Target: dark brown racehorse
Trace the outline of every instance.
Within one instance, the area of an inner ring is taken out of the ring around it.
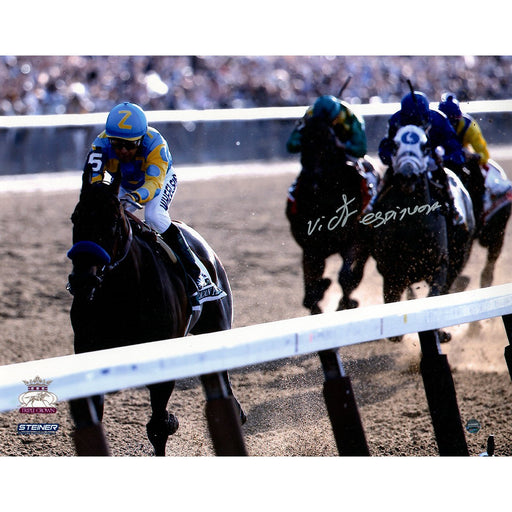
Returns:
[[[424,281],[429,285],[429,296],[447,295],[451,286],[464,267],[469,257],[474,227],[471,199],[454,174],[449,175],[458,186],[463,212],[470,221],[466,223],[454,222],[455,213],[446,211],[435,185],[428,177],[427,137],[421,128],[414,126],[406,126],[399,129],[395,138],[396,149],[393,158],[393,171],[387,185],[378,193],[371,212],[363,215],[361,222],[366,226],[365,237],[371,249],[371,256],[375,259],[377,268],[383,279],[383,294],[385,303],[400,301],[404,291],[413,284]],[[450,334],[440,330],[440,341],[449,341]],[[394,342],[401,340],[400,336],[391,338]]]
[[[506,228],[511,215],[512,205],[512,188],[504,170],[494,160],[490,159],[488,163],[487,177],[485,182],[484,205],[484,211],[480,220],[480,228],[477,232],[476,238],[481,246],[487,249],[487,255],[485,264],[480,277],[480,287],[486,287],[491,286],[493,282],[496,263],[501,253],[503,247]],[[496,187],[496,183],[500,183],[503,188],[502,190],[497,190],[492,186]]]
[[[220,300],[204,303],[199,316],[192,316],[187,294],[187,277],[179,263],[173,262],[157,242],[155,233],[141,229],[126,213],[118,198],[119,182],[90,184],[88,176],[84,176],[80,198],[72,215],[73,231],[73,246],[68,254],[73,264],[68,287],[74,298],[70,313],[74,336],[75,353],[80,353],[161,340],[228,329],[232,327],[232,295],[226,272],[217,256],[200,235],[184,224],[179,223],[185,238],[208,270],[212,278],[228,295]],[[147,426],[147,435],[157,455],[165,455],[166,439],[178,429],[178,420],[166,410],[176,382],[170,381],[148,385],[152,410],[152,414]],[[94,401],[100,422],[103,415],[103,396],[95,396]],[[225,371],[223,375],[229,395],[232,393],[228,375]],[[240,407],[242,423],[246,417]]]
[[[358,302],[350,297],[361,281],[368,254],[366,247],[359,243],[359,234],[358,217],[364,205],[364,189],[372,185],[365,179],[366,169],[347,159],[344,149],[338,147],[332,128],[320,120],[312,117],[302,130],[301,155],[302,171],[290,190],[286,210],[292,235],[303,251],[302,262],[303,267],[304,289],[303,305],[314,314],[322,313],[319,304],[331,282],[328,278],[323,277],[327,258],[338,253],[343,260],[338,276],[338,281],[342,290],[342,296],[338,304],[339,310],[357,307]],[[369,162],[364,164],[370,166]]]

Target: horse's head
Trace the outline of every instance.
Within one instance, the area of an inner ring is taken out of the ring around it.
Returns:
[[[330,123],[321,117],[310,117],[301,130],[301,139],[303,167],[319,173],[338,170],[337,169],[346,162],[346,156],[343,149],[338,145],[336,135]]]
[[[418,178],[422,177],[427,172],[429,156],[428,141],[425,133],[423,129],[414,125],[407,125],[398,130],[394,139],[396,149],[392,157],[392,163],[395,175],[400,185],[404,192],[412,192],[415,188]]]
[[[123,259],[127,252],[131,241],[131,229],[123,208],[118,198],[119,184],[117,180],[111,184],[103,182],[92,184],[84,179],[79,201],[71,217],[73,225],[73,245],[67,254],[73,264],[73,270],[69,276],[68,289],[71,294],[89,299],[93,298],[94,293],[101,283],[105,271],[114,267]]]

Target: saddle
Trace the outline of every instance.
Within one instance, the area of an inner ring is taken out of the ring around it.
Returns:
[[[194,279],[187,269],[187,265],[174,249],[170,246],[162,236],[143,221],[130,212],[125,211],[129,219],[133,230],[159,252],[163,252],[169,259],[172,264],[177,266],[183,274],[185,281],[186,292],[188,297],[189,323],[187,329],[187,333],[196,323],[202,311],[203,303],[212,300],[216,300],[226,296],[225,292],[214,294],[211,293],[211,286],[204,290],[199,290],[194,295],[195,289]],[[204,284],[211,280],[208,270],[204,266],[197,255],[194,252],[193,255],[204,279]]]

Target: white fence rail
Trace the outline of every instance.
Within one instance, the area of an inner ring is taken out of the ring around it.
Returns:
[[[243,367],[276,360],[403,334],[419,332],[505,315],[512,314],[512,283],[438,297],[433,297],[285,320],[203,335],[161,341],[82,354],[65,356],[8,365],[0,367],[0,411],[8,411],[19,407],[18,396],[27,390],[23,381],[37,376],[52,380],[51,389],[61,401],[114,391],[161,381],[184,378]]]
[[[177,122],[181,123],[209,121],[283,119],[297,119],[303,116],[307,106],[296,106],[294,107],[273,107],[189,110],[158,110],[146,112],[149,122]],[[0,116],[0,128],[61,127],[92,126],[104,124],[108,113],[104,112],[85,114],[35,115],[13,116]],[[493,100],[466,102],[462,104],[464,111],[470,114],[483,113],[512,112],[512,99],[510,100]],[[358,113],[364,116],[377,115],[391,115],[400,108],[400,103],[370,103],[368,104],[352,104],[351,107]],[[432,108],[437,108],[437,103],[431,102]]]

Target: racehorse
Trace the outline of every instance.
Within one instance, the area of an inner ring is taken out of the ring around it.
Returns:
[[[212,279],[227,294],[223,298],[203,304],[200,313],[192,313],[187,297],[188,278],[178,260],[171,261],[168,250],[159,243],[157,235],[125,210],[118,198],[120,181],[114,178],[110,184],[103,182],[91,184],[90,177],[84,174],[80,196],[71,218],[73,225],[73,245],[68,254],[73,266],[67,287],[74,297],[70,313],[74,336],[75,353],[80,353],[186,336],[230,329],[232,325],[232,295],[226,272],[216,254],[200,235],[184,223],[179,224],[187,241],[209,272]],[[177,418],[165,410],[176,382],[170,381],[148,385],[152,414],[146,428],[148,437],[156,455],[163,457],[168,436],[176,432],[179,425]],[[103,416],[103,395],[92,397],[99,421]],[[233,395],[228,375],[226,371],[222,375],[229,395]],[[233,396],[243,424],[246,417],[237,400]]]
[[[342,257],[343,263],[338,275],[338,281],[342,290],[342,296],[338,304],[338,310],[358,307],[358,302],[349,296],[361,282],[367,254],[362,252],[357,240],[357,217],[368,200],[372,190],[372,181],[365,179],[370,173],[376,183],[378,177],[368,160],[363,164],[348,159],[343,149],[338,147],[334,133],[331,128],[320,120],[313,118],[303,127],[301,156],[302,170],[299,176],[290,188],[286,208],[286,215],[289,221],[292,235],[303,251],[302,258],[304,289],[303,305],[314,315],[322,312],[319,304],[331,283],[330,279],[323,277],[327,258],[337,253]]]
[[[383,277],[383,294],[385,303],[400,301],[404,291],[415,283],[425,281],[429,287],[428,296],[446,294],[468,260],[474,231],[474,219],[470,197],[460,180],[453,172],[446,170],[457,214],[449,211],[439,202],[435,184],[428,178],[429,154],[425,132],[420,128],[412,125],[400,128],[394,138],[396,149],[392,161],[392,173],[387,186],[378,192],[372,210],[362,215],[360,223],[366,227],[365,236],[379,272]],[[449,333],[440,332],[440,341],[450,340]]]
[[[486,262],[480,277],[480,287],[486,287],[491,286],[493,281],[495,265],[503,246],[506,227],[511,214],[512,196],[512,183],[508,180],[504,171],[493,159],[488,160],[488,168],[486,172],[485,187],[483,206],[482,227],[476,232],[476,239],[482,247],[487,248],[487,255]]]

